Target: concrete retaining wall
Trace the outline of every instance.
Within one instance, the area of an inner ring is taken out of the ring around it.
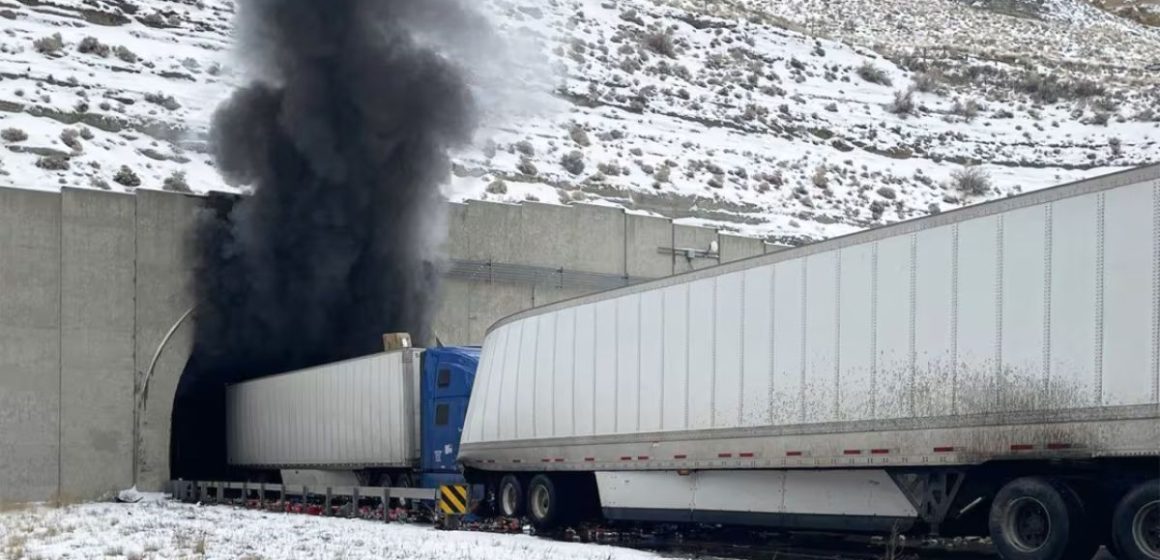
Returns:
[[[127,486],[132,480],[132,446],[135,320],[135,262],[136,234],[133,227],[136,211],[136,197],[89,190],[64,190],[61,199],[61,255],[60,410],[60,492],[65,499],[91,497],[93,489],[109,489]]]
[[[0,502],[44,499],[56,495],[60,480],[61,314],[61,203],[59,194],[0,189],[0,469]]]
[[[98,498],[133,484],[135,469],[141,489],[158,489],[169,477],[170,425],[174,394],[192,345],[192,324],[183,322],[157,357],[152,375],[146,375],[163,338],[192,305],[187,237],[204,200],[200,197],[144,190],[129,194],[67,189],[60,193],[0,188],[0,503],[37,500]],[[711,229],[673,225],[669,220],[633,215],[609,207],[472,202],[451,205],[447,251],[452,259],[544,267],[641,279],[661,277],[765,252],[771,248],[759,241],[722,235]],[[478,344],[491,323],[516,311],[585,294],[585,290],[532,283],[455,279],[446,282],[434,328],[444,344]],[[661,253],[662,248],[694,248],[705,252],[715,240],[720,246],[719,258],[695,258]],[[134,422],[141,422],[140,438],[134,442]],[[142,404],[138,420],[134,414],[138,399]]]

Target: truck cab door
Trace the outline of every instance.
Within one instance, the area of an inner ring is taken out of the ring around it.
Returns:
[[[420,467],[425,472],[458,472],[456,461],[458,455],[460,438],[464,425],[468,402],[478,360],[478,353],[465,352],[466,349],[442,348],[427,350],[423,367],[422,422],[422,456]]]
[[[465,411],[460,399],[454,398],[437,398],[433,400],[434,409],[431,427],[432,443],[432,449],[429,458],[430,462],[424,470],[431,471],[453,471],[458,453],[458,448]]]

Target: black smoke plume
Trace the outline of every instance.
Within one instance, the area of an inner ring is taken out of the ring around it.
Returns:
[[[237,35],[252,80],[219,107],[212,121],[211,142],[218,168],[227,182],[248,187],[249,196],[211,200],[194,239],[196,314],[194,352],[178,393],[187,400],[174,417],[175,471],[184,457],[209,456],[222,464],[220,451],[207,451],[193,441],[220,437],[201,428],[219,423],[222,384],[380,351],[385,332],[408,331],[422,342],[429,334],[438,286],[438,247],[445,234],[444,205],[438,186],[450,176],[449,150],[470,140],[475,123],[472,96],[461,69],[432,45],[442,36],[474,29],[474,21],[454,0],[238,0]],[[198,435],[183,437],[179,423]]]

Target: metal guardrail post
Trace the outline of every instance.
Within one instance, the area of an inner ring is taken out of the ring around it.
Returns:
[[[352,490],[351,508],[349,517],[358,517],[359,499],[359,487],[355,486]]]
[[[258,503],[259,509],[266,510],[265,503],[265,483],[263,482],[259,484],[259,496]]]
[[[390,493],[389,488],[385,487],[382,490],[382,503],[383,517],[384,523],[390,523],[389,515]]]
[[[326,491],[324,508],[323,516],[328,517],[332,515],[331,509],[332,499],[332,488],[327,486]]]

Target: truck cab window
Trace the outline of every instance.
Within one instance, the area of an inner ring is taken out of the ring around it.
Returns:
[[[436,426],[444,426],[448,424],[449,420],[449,406],[446,404],[437,404],[435,411],[435,418],[434,422]]]
[[[450,370],[446,368],[443,368],[438,371],[437,376],[437,387],[442,388],[449,387],[451,379],[451,374]]]

